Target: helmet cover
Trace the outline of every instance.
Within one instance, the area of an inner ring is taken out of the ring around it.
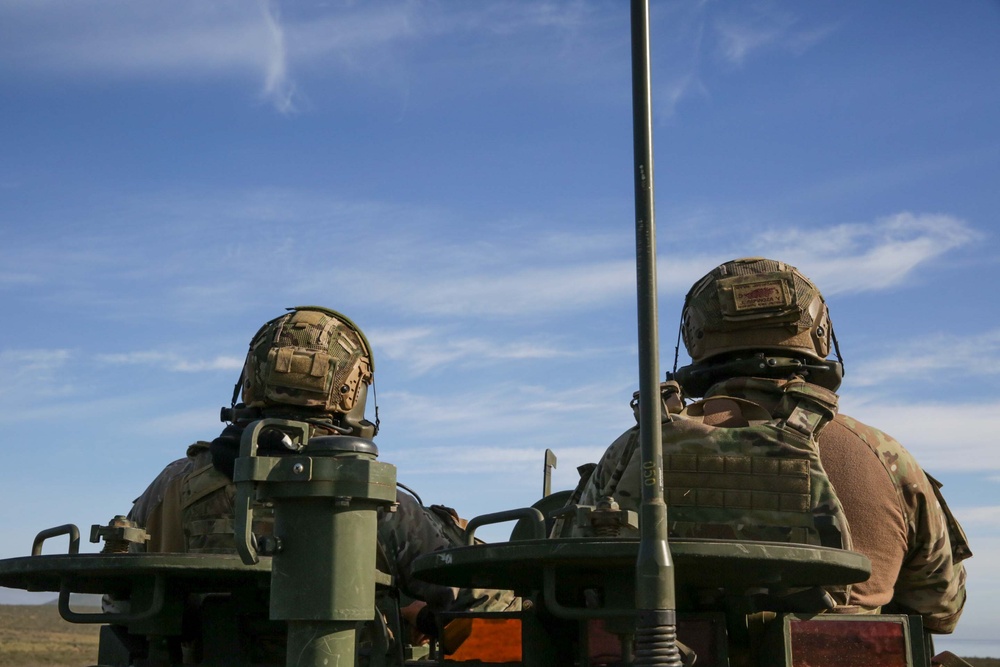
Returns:
[[[756,257],[733,260],[718,266],[694,284],[686,297],[681,322],[681,332],[686,349],[695,364],[724,353],[743,351],[772,351],[803,355],[822,362],[830,352],[831,328],[827,306],[818,288],[796,268],[779,261]]]
[[[372,383],[374,366],[370,345],[362,332],[350,319],[335,311],[315,306],[302,306],[266,323],[252,339],[244,367],[242,393],[246,407],[300,406],[321,412],[346,414],[357,408],[363,413],[367,387]]]

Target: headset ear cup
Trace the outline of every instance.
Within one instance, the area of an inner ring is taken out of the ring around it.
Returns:
[[[699,398],[703,396],[713,383],[712,379],[714,375],[711,367],[703,364],[691,364],[677,369],[672,375],[671,379],[676,380],[680,386],[684,397]]]
[[[842,383],[844,372],[843,364],[839,361],[826,360],[820,364],[811,364],[810,368],[817,368],[810,375],[808,381],[821,386],[831,391],[836,392]],[[824,366],[826,370],[817,370]]]

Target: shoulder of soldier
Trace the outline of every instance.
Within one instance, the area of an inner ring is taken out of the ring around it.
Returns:
[[[596,465],[585,471],[580,469],[582,477],[590,478],[594,482],[600,486],[602,481],[605,481],[623,458],[628,455],[628,451],[632,443],[638,439],[639,427],[634,426],[623,433],[608,446]]]
[[[162,471],[156,476],[141,496],[132,502],[138,502],[142,498],[162,496],[162,491],[173,478],[181,476],[199,468],[209,462],[210,458],[206,459],[206,455],[210,457],[209,447],[210,443],[203,441],[198,441],[188,446],[185,457],[173,461],[166,465]]]
[[[164,467],[151,483],[149,488],[161,487],[166,485],[172,478],[181,476],[192,470],[191,461],[187,458],[182,458],[171,462]]]
[[[602,457],[601,463],[608,461],[616,462],[620,458],[622,451],[628,447],[630,442],[639,437],[639,429],[638,425],[627,430],[615,439],[608,447]]]
[[[186,508],[201,500],[211,494],[232,484],[229,479],[212,465],[208,464],[185,475],[181,481],[180,496],[181,507]]]
[[[893,480],[900,486],[916,483],[926,484],[926,476],[918,463],[911,453],[897,440],[883,431],[844,414],[838,414],[833,421],[842,426],[867,445],[877,456]]]
[[[192,461],[186,457],[167,464],[161,472],[156,476],[139,496],[133,500],[133,505],[128,515],[131,520],[135,521],[140,525],[145,525],[149,515],[153,508],[162,501],[165,490],[171,481],[184,475],[192,470]]]
[[[386,522],[407,525],[419,524],[429,522],[435,524],[443,524],[458,527],[461,531],[463,521],[454,509],[441,505],[422,506],[412,495],[397,490],[396,499],[396,506],[394,511],[380,512],[380,520]]]
[[[417,555],[441,549],[464,544],[462,538],[463,530],[447,510],[436,511],[422,505],[406,493],[397,492],[397,503],[395,511],[379,511],[378,536],[381,547],[385,549],[389,558],[396,560],[403,559],[408,562]]]

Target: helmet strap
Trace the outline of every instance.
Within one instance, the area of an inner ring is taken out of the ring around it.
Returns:
[[[842,357],[838,341],[833,328],[832,323],[828,321],[828,325],[830,329],[831,338],[837,358],[837,362],[840,367],[840,374],[841,378],[845,375],[845,371]]]
[[[681,342],[684,318],[683,319],[683,312],[678,325],[677,338],[675,344],[675,351],[673,367],[671,376],[675,376],[678,369],[679,349]]]
[[[373,373],[371,386],[372,390],[372,396],[374,404],[374,415],[375,417],[373,437],[378,434],[380,426],[379,409],[374,375]]]
[[[231,408],[235,408],[239,394],[241,390],[245,377],[246,367],[245,363],[240,374],[239,378],[235,384],[231,400]]]

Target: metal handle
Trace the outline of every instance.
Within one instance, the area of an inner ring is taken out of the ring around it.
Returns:
[[[528,518],[533,534],[532,539],[542,539],[546,538],[546,532],[544,515],[536,508],[530,507],[499,512],[478,516],[469,521],[465,531],[466,545],[473,545],[475,530],[481,526]]]
[[[155,616],[163,610],[165,599],[165,581],[163,575],[155,575],[154,579],[152,599],[148,608],[139,612],[107,613],[103,612],[95,613],[80,613],[72,611],[69,606],[71,592],[70,583],[67,579],[61,579],[58,603],[58,609],[61,616],[66,621],[76,623],[126,624]]]
[[[253,565],[259,562],[257,547],[252,530],[253,524],[253,508],[254,480],[251,472],[246,478],[241,470],[234,473],[236,492],[234,511],[234,526],[236,550],[244,564]],[[236,463],[237,468],[242,468],[244,463],[249,465],[256,456],[259,436],[269,420],[258,420],[249,425],[244,431],[241,437],[240,456]]]
[[[80,543],[80,533],[78,528],[73,523],[60,526],[41,531],[36,536],[33,543],[31,553],[32,557],[41,555],[42,546],[46,539],[67,534],[70,536],[68,554],[78,554]]]

